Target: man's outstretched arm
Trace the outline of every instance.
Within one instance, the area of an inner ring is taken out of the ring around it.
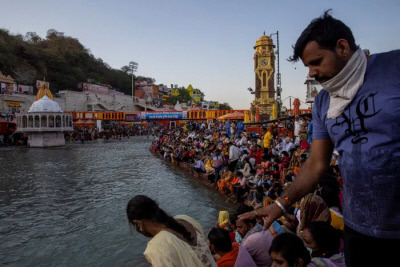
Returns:
[[[316,139],[312,141],[311,153],[309,157],[301,168],[296,179],[282,197],[283,200],[278,200],[283,206],[286,209],[293,204],[309,193],[314,191],[320,179],[324,174],[328,168],[334,147],[330,139]],[[268,229],[271,224],[283,214],[282,209],[275,203],[268,206],[241,215],[239,218],[241,220],[258,217],[262,217],[264,220],[264,229]]]

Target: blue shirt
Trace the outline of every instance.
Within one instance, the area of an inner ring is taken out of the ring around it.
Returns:
[[[236,126],[237,130],[237,131],[240,135],[241,132],[244,132],[244,127],[245,129],[244,124],[244,123],[240,121],[239,121]]]
[[[308,124],[308,125],[307,133],[308,137],[307,141],[310,145],[312,141],[313,125],[313,121],[311,120]]]
[[[325,139],[330,138],[339,154],[339,165],[344,183],[343,190],[343,212],[345,225],[362,234],[380,238],[400,238],[400,50],[374,55],[368,62],[363,84],[350,104],[337,119],[326,119],[330,101],[328,92],[323,90],[316,96],[313,112],[313,139]]]
[[[228,137],[230,138],[230,123],[229,122],[225,122],[225,130]]]

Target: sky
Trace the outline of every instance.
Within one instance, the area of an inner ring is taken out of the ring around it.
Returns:
[[[331,15],[347,24],[353,32],[357,44],[373,53],[379,53],[400,48],[400,0],[375,0],[343,1],[307,0],[300,1],[276,0],[116,0],[112,1],[98,0],[12,0],[0,0],[0,28],[7,29],[12,34],[20,34],[24,35],[28,32],[35,32],[44,39],[48,29],[54,29],[79,40],[97,58],[101,58],[113,68],[119,69],[131,61],[138,62],[137,75],[155,78],[157,84],[187,86],[191,84],[205,93],[205,100],[209,100],[229,103],[235,109],[249,109],[254,97],[246,88],[255,88],[255,80],[253,60],[255,42],[265,32],[266,36],[279,31],[280,70],[282,85],[282,97],[284,106],[289,107],[289,100],[295,98],[305,101],[306,93],[305,79],[308,71],[301,62],[293,63],[286,61],[293,53],[292,47],[301,33],[313,19],[322,15],[325,10],[332,9]],[[277,42],[276,35],[272,35],[273,42]]]

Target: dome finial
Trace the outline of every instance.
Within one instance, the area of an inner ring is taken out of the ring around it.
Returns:
[[[44,76],[44,80],[41,87],[38,91],[37,95],[36,96],[36,100],[38,100],[42,98],[43,96],[47,96],[52,100],[54,100],[54,98],[50,90],[45,81],[45,77]]]

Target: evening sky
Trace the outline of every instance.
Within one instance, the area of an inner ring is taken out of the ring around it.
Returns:
[[[341,20],[352,29],[357,44],[373,53],[383,52],[400,48],[400,1],[395,0],[329,1],[241,0],[219,1],[201,0],[145,0],[139,1],[117,0],[113,1],[97,0],[73,0],[65,1],[37,0],[0,0],[1,7],[0,14],[1,22],[0,27],[9,30],[11,34],[23,34],[33,32],[44,38],[48,29],[54,29],[67,35],[78,39],[96,58],[101,58],[112,67],[118,69],[132,61],[139,63],[137,74],[154,78],[158,84],[185,86],[191,85],[205,92],[205,99],[230,103],[234,109],[248,109],[254,96],[249,93],[248,87],[254,88],[253,55],[255,42],[265,32],[267,36],[279,30],[280,68],[282,82],[284,105],[289,106],[288,96],[297,97],[304,102],[306,88],[304,84],[307,71],[301,62],[291,63],[286,60],[293,52],[292,47],[302,31],[312,19],[323,14],[324,10],[332,8],[332,15]],[[272,35],[274,42],[276,44],[276,35]]]

